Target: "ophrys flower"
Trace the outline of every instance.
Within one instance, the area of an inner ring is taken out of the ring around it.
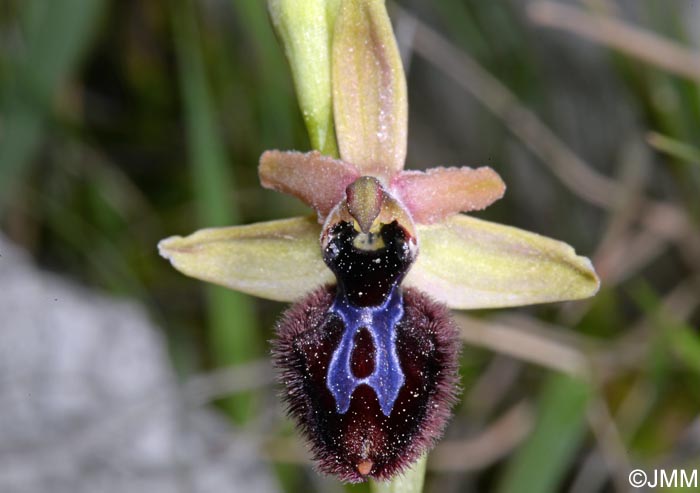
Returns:
[[[407,131],[406,85],[398,51],[383,3],[376,0],[341,0],[334,23],[328,73],[332,91],[333,124],[340,159],[314,151],[309,153],[268,151],[261,156],[259,172],[263,186],[296,196],[315,210],[316,218],[295,218],[246,226],[201,230],[186,238],[172,237],[160,243],[161,253],[185,274],[266,298],[296,302],[280,320],[274,351],[276,363],[281,368],[289,409],[310,441],[321,469],[348,481],[360,481],[369,476],[385,479],[402,470],[427,450],[442,433],[456,392],[458,338],[446,307],[461,309],[510,306],[587,297],[596,292],[599,282],[588,259],[578,257],[568,245],[530,233],[459,214],[485,207],[502,196],[506,187],[491,168],[435,168],[425,172],[404,171]],[[336,148],[329,130],[314,142],[322,149]],[[317,109],[331,104],[331,89],[326,100],[311,103]]]

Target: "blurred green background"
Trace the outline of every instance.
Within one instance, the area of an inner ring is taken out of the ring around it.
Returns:
[[[410,110],[408,168],[442,165],[491,165],[509,185],[506,197],[479,216],[564,240],[592,259],[603,279],[602,291],[590,301],[465,314],[461,319],[466,337],[462,370],[464,397],[442,443],[431,457],[425,491],[572,492],[626,491],[629,468],[700,469],[700,240],[700,4],[692,0],[594,0],[571,2],[447,0],[402,2],[389,5],[408,74]],[[256,169],[259,154],[270,148],[308,150],[309,144],[294,96],[290,75],[261,0],[3,0],[0,4],[0,229],[13,241],[28,250],[42,267],[104,292],[141,301],[166,335],[174,367],[182,379],[221,367],[266,359],[274,322],[285,306],[214,288],[181,275],[156,254],[157,240],[203,227],[245,223],[309,213],[297,200],[259,188]],[[219,399],[218,404],[242,433],[265,433],[262,460],[272,464],[285,491],[366,491],[366,486],[344,488],[329,479],[316,478],[270,384],[258,390]],[[255,428],[255,415],[273,406],[280,416],[276,430]]]

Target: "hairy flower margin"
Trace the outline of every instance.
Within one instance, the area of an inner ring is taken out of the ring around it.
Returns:
[[[599,281],[588,258],[577,256],[570,246],[544,236],[459,214],[482,209],[502,197],[506,186],[491,168],[435,168],[424,171],[404,171],[407,133],[407,94],[404,72],[383,0],[269,0],[271,16],[287,54],[312,144],[320,150],[307,153],[268,151],[261,156],[259,171],[262,186],[295,196],[314,209],[317,217],[300,217],[243,226],[204,229],[184,238],[177,236],[160,241],[159,250],[176,268],[187,275],[268,299],[295,302],[278,324],[278,339],[274,347],[276,364],[281,368],[289,409],[310,442],[321,469],[351,483],[371,477],[387,480],[423,455],[442,433],[455,397],[458,347],[457,331],[444,306],[455,309],[504,307],[585,298],[597,293]]]

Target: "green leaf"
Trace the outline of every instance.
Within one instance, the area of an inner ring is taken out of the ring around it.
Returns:
[[[281,301],[295,301],[319,285],[334,283],[334,277],[323,261],[319,245],[320,226],[313,217],[301,217],[239,226],[199,230],[188,237],[172,237],[159,242],[160,254],[169,259],[174,267],[187,275],[260,297]]]
[[[514,306],[586,298],[595,294],[599,287],[599,280],[589,260],[576,254],[569,245],[540,235],[515,228],[481,220],[464,215],[456,215],[439,224],[418,227],[419,255],[405,282],[409,286],[414,286],[453,308],[466,309]]]
[[[268,0],[268,7],[273,25],[282,42],[287,59],[290,65],[300,106],[313,148],[320,150],[324,155],[337,156],[337,145],[334,132],[331,90],[331,43],[334,26],[340,0]]]
[[[631,291],[632,298],[648,317],[651,323],[656,330],[653,334],[655,341],[651,346],[653,350],[650,356],[653,358],[653,364],[649,366],[658,372],[662,376],[667,376],[670,372],[671,363],[670,358],[674,356],[696,375],[700,375],[700,337],[697,330],[667,310],[653,287],[642,281],[637,283]]]
[[[407,90],[402,64],[388,15],[383,0],[343,0],[336,22],[332,54],[332,76],[334,115],[340,155],[342,159],[357,166],[363,174],[389,178],[403,168],[406,154],[407,132]]]
[[[677,159],[691,164],[700,165],[700,149],[697,148],[689,144],[658,133],[652,132],[647,136],[647,140],[652,147]]]
[[[558,486],[584,434],[585,428],[585,414],[592,392],[590,386],[583,381],[565,375],[557,374],[550,377],[547,381],[540,397],[538,413],[534,430],[509,462],[497,491],[501,493],[547,493],[561,491]]]

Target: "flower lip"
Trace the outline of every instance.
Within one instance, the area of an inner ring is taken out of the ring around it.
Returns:
[[[457,329],[446,308],[414,289],[403,290],[404,314],[396,327],[396,351],[405,379],[389,416],[383,412],[374,391],[367,385],[359,385],[353,393],[349,408],[345,414],[338,413],[335,399],[325,383],[330,358],[342,335],[341,319],[327,314],[337,293],[333,287],[323,287],[309,294],[305,299],[289,308],[278,323],[273,352],[276,366],[281,370],[280,378],[285,387],[284,398],[303,435],[309,440],[314,458],[322,471],[348,482],[362,482],[369,477],[386,480],[403,471],[422,455],[439,439],[446,424],[458,389],[458,355],[460,346]]]
[[[360,385],[367,385],[374,391],[382,413],[390,417],[400,390],[404,384],[405,378],[396,349],[396,333],[397,323],[404,317],[403,300],[400,288],[395,284],[382,304],[374,306],[359,307],[350,302],[339,288],[333,304],[329,310],[329,314],[339,317],[343,323],[343,334],[333,353],[328,369],[326,383],[335,400],[337,413],[344,414],[348,412],[353,394]],[[374,346],[380,349],[374,351],[373,372],[365,377],[356,377],[352,371],[352,357],[354,350],[356,337],[360,332],[365,330],[369,332]]]
[[[404,314],[400,283],[416,257],[415,240],[395,217],[404,214],[398,203],[384,193],[379,181],[371,177],[361,177],[348,187],[346,200],[341,203],[339,211],[329,216],[322,236],[324,260],[337,278],[337,287],[335,299],[328,314],[341,320],[343,327],[342,336],[334,350],[328,368],[326,385],[334,397],[338,414],[345,414],[350,407],[352,397],[357,388],[363,385],[369,386],[375,393],[382,413],[389,417],[405,379],[396,350],[396,326]],[[358,377],[352,373],[352,358],[356,336],[363,330],[370,334],[374,350],[373,371],[368,376]],[[334,218],[342,216],[353,219],[333,222]],[[392,222],[385,223],[387,216]]]

